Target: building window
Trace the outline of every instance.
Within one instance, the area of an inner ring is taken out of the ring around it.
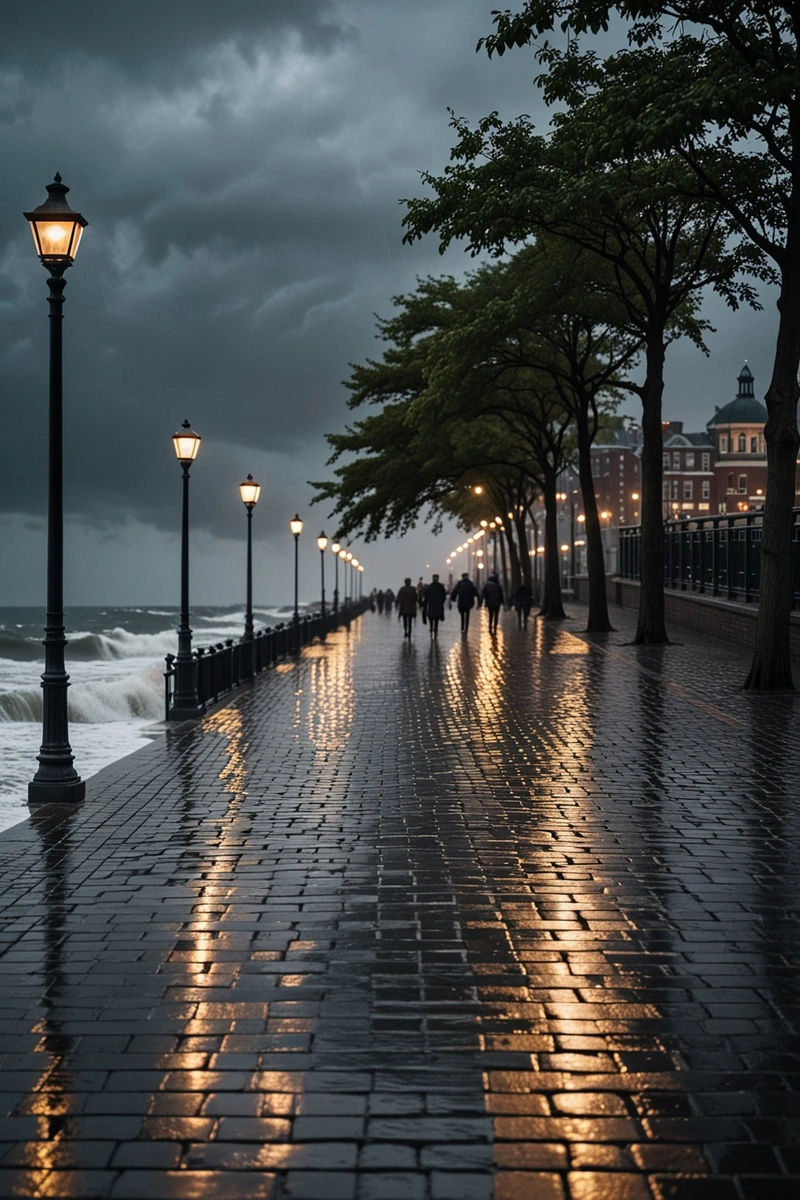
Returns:
[[[738,492],[741,494],[747,494],[747,475],[739,475],[738,480]]]
[[[691,501],[693,498],[693,485],[692,481],[684,481],[683,488],[683,497],[684,501]]]
[[[705,471],[710,470],[710,453],[704,452],[702,455],[702,465],[701,469]]]
[[[758,442],[758,453],[763,456],[766,452],[765,440],[764,440],[763,436],[759,435]]]
[[[710,500],[710,480],[703,480],[701,485],[702,489],[702,500]]]
[[[732,494],[735,490],[735,478],[733,473],[729,473],[727,477],[727,492]]]
[[[662,497],[664,501],[668,501],[670,497],[670,485],[668,481],[664,481],[662,485]]]
[[[745,433],[740,433],[738,437],[738,452],[741,453],[746,452],[747,441]]]
[[[758,451],[758,438],[754,435],[750,440],[750,452],[755,455]]]
[[[727,435],[720,435],[720,453],[722,454],[727,453],[728,447],[728,440]]]
[[[671,499],[677,502],[678,498],[678,489],[679,485],[677,480],[673,480],[670,485],[671,489]]]
[[[686,456],[685,465],[687,469],[693,469],[695,466],[695,454],[692,452],[687,452]]]
[[[673,470],[681,470],[681,456],[679,451],[675,451],[672,456]]]
[[[663,467],[666,469],[669,469],[670,463],[670,457],[668,452],[664,452],[662,458]]]

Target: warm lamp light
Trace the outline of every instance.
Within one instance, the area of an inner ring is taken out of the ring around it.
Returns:
[[[341,545],[338,541],[334,541],[331,545],[331,550],[335,555],[339,555],[341,549]]]
[[[254,481],[252,475],[248,474],[246,480],[239,485],[239,488],[242,501],[248,508],[252,508],[258,501],[260,495],[261,489],[260,485]]]
[[[327,547],[328,543],[328,539],[323,531],[317,539],[317,546],[322,553]]]
[[[49,198],[34,210],[23,214],[29,222],[37,254],[44,265],[66,268],[72,265],[76,256],[83,229],[88,223],[79,212],[73,211],[66,201],[66,194],[70,189],[62,183],[60,174],[56,174],[54,182],[46,186]]]
[[[290,520],[289,524],[291,532],[297,539],[302,532],[304,523],[299,517],[300,516],[296,514],[294,518]]]
[[[185,420],[180,430],[172,436],[173,444],[178,461],[182,464],[189,464],[196,459],[202,438],[192,430],[188,420]]]

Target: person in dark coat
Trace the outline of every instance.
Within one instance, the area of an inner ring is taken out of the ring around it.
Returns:
[[[398,617],[402,617],[404,628],[404,637],[410,639],[414,621],[417,613],[417,590],[411,583],[411,578],[406,578],[403,585],[398,591],[396,598]]]
[[[500,609],[504,601],[503,590],[495,574],[491,574],[484,585],[482,593],[482,601],[486,606],[488,613],[490,634],[496,634]]]
[[[463,572],[461,578],[451,592],[451,600],[455,601],[461,618],[461,632],[466,633],[469,625],[470,611],[474,606],[478,597],[477,589],[469,577],[468,572]]]
[[[446,589],[439,579],[439,574],[433,574],[431,583],[426,588],[425,595],[427,620],[430,627],[431,638],[437,637],[438,625],[440,621],[444,620],[444,608],[447,595]]]
[[[515,593],[514,605],[518,616],[518,624],[519,628],[526,628],[532,605],[532,595],[530,590],[525,583],[521,583]]]

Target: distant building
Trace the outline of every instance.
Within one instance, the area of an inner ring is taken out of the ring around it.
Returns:
[[[708,435],[715,447],[714,477],[715,511],[722,513],[745,511],[763,506],[767,479],[767,456],[763,431],[768,415],[765,407],[754,395],[754,376],[746,362],[738,378],[739,389],[735,398],[717,411],[707,424]]]
[[[592,471],[598,511],[609,515],[601,523],[612,527],[639,523],[641,508],[641,439],[639,426],[621,426],[606,431],[607,442],[594,444],[591,448]]]
[[[708,433],[683,433],[683,422],[664,422],[663,464],[663,477],[662,492],[664,517],[674,517],[708,515],[716,510],[714,461],[715,457],[715,444]]]

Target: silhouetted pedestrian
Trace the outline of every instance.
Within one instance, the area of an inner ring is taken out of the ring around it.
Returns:
[[[456,601],[461,620],[461,632],[466,633],[469,625],[470,611],[474,606],[478,597],[477,589],[469,577],[468,572],[463,572],[461,578],[451,592],[451,600]]]
[[[515,593],[514,605],[518,616],[518,626],[521,628],[526,628],[532,605],[532,596],[530,588],[525,584],[521,582]]]
[[[488,613],[490,634],[496,633],[500,609],[504,602],[503,590],[495,574],[491,574],[484,585],[482,593],[482,601],[486,606]]]
[[[410,578],[406,578],[402,587],[398,590],[397,599],[398,617],[403,619],[404,637],[410,639],[414,621],[416,617],[418,600],[417,591],[412,584]]]
[[[438,574],[433,574],[431,583],[425,588],[426,611],[431,637],[437,637],[439,622],[444,620],[444,607],[447,596],[446,587],[440,582]]]
[[[385,595],[384,590],[380,589],[377,591],[376,600],[379,614],[382,614],[384,610]]]

